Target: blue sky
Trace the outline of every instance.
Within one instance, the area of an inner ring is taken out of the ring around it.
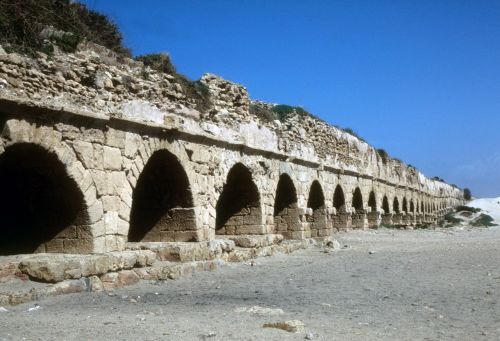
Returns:
[[[126,45],[130,47],[135,55],[156,52],[169,52],[179,72],[197,80],[203,73],[211,72],[246,86],[252,98],[278,103],[300,105],[330,123],[351,128],[373,145],[387,150],[389,154],[417,167],[429,176],[439,176],[451,183],[471,188],[474,196],[500,196],[500,1],[466,0],[378,1],[209,0],[143,0],[84,0],[89,7],[108,14],[123,30]]]

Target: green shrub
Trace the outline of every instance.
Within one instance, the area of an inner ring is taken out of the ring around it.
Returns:
[[[469,212],[476,213],[480,212],[481,210],[480,208],[476,208],[467,206],[461,206],[463,205],[455,207],[455,211],[458,212],[465,211]]]
[[[463,192],[464,194],[464,199],[468,201],[470,201],[472,197],[472,196],[471,192],[469,188],[464,188]]]
[[[172,75],[176,75],[177,73],[175,66],[173,64],[169,55],[164,53],[156,53],[152,54],[141,55],[134,58],[144,63],[144,65],[149,67],[152,69],[161,73],[166,73]]]
[[[73,52],[78,44],[84,39],[106,47],[122,56],[130,56],[130,52],[123,44],[123,37],[116,24],[104,15],[89,9],[85,5],[69,0],[1,0],[0,5],[0,44],[5,45],[6,49],[24,53],[32,53],[36,51],[50,52],[54,50],[45,43],[45,39],[49,39],[63,50],[67,52]],[[51,28],[65,32],[62,36],[56,34],[53,38],[40,36],[43,29]]]
[[[444,220],[448,223],[453,224],[459,224],[464,221],[463,220],[459,218],[455,217],[453,213],[449,213],[444,216]]]
[[[279,119],[277,114],[271,110],[261,105],[255,104],[251,104],[249,108],[249,111],[251,115],[255,116],[261,120],[262,121],[267,122],[271,122]]]
[[[478,227],[485,227],[498,226],[497,224],[493,223],[494,219],[490,216],[482,213],[479,217],[475,219],[471,222],[471,226]]]
[[[196,108],[201,112],[208,110],[211,106],[210,96],[208,87],[200,81],[192,81],[185,76],[177,72],[176,68],[172,62],[170,56],[164,53],[156,53],[152,54],[148,54],[139,56],[134,59],[143,62],[145,67],[150,67],[151,69],[160,73],[165,73],[173,76],[180,85],[181,85],[183,93],[189,98],[193,99],[196,104]],[[148,78],[147,73],[143,72],[144,79]]]
[[[355,137],[364,142],[366,142],[364,138],[360,137],[353,129],[349,128],[343,128],[342,130],[347,133]]]
[[[379,156],[382,160],[383,163],[386,164],[389,158],[390,158],[388,153],[383,149],[376,149],[376,151]]]
[[[277,115],[278,119],[282,121],[286,119],[289,116],[294,114],[298,114],[300,116],[308,116],[313,117],[310,113],[303,108],[298,106],[293,106],[282,104],[274,106],[273,106],[271,110],[273,112]]]

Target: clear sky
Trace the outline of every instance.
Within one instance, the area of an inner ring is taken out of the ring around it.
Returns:
[[[500,1],[468,0],[376,1],[280,0],[115,0],[84,0],[89,7],[108,14],[121,28],[127,44],[135,55],[156,52],[169,52],[179,72],[197,80],[206,71],[247,86],[252,98],[277,103],[300,105],[330,123],[351,128],[375,147],[387,149],[389,154],[417,167],[430,177],[438,176],[451,183],[470,188],[474,196],[500,196]]]

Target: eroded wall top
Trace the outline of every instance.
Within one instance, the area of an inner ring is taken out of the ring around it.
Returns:
[[[205,74],[198,83],[208,93],[209,103],[203,106],[192,96],[186,84],[173,75],[157,72],[134,60],[116,57],[113,53],[92,43],[81,44],[76,54],[56,53],[51,57],[39,52],[34,58],[6,52],[0,47],[0,99],[63,111],[81,112],[103,117],[114,117],[182,130],[194,134],[205,135],[228,142],[243,144],[253,148],[270,151],[338,170],[372,177],[398,185],[424,191],[436,196],[462,197],[462,191],[445,183],[427,178],[415,169],[397,160],[383,157],[372,147],[365,142],[312,116],[289,115],[281,120],[262,120],[250,113],[250,100],[246,89],[242,86],[225,80],[215,75]]]

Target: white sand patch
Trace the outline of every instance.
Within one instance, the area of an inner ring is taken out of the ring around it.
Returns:
[[[486,198],[476,199],[468,203],[467,206],[478,208],[480,208],[483,212],[484,213],[490,215],[495,221],[495,223],[500,224],[500,197],[496,198]]]

